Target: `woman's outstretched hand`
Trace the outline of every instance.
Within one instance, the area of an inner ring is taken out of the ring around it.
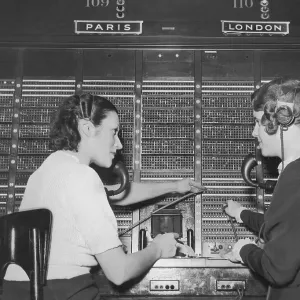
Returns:
[[[207,188],[197,181],[195,181],[189,178],[185,178],[180,180],[179,180],[175,183],[177,183],[177,192],[183,194],[189,192],[196,193],[202,193],[206,191],[207,189]]]

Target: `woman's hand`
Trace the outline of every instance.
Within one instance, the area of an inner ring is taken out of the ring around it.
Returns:
[[[243,222],[240,217],[241,212],[246,209],[240,204],[239,203],[232,200],[228,200],[227,203],[226,207],[224,209],[225,213],[231,217],[235,218],[238,223],[242,223]]]
[[[200,183],[189,178],[185,178],[180,180],[179,180],[175,183],[177,183],[177,192],[183,194],[188,192],[197,193],[202,193],[208,189]]]
[[[179,237],[178,233],[167,233],[163,234],[159,234],[151,241],[152,245],[156,245],[160,250],[160,257],[163,258],[170,258],[175,256],[178,245],[179,245],[177,241],[175,240],[179,238]]]
[[[256,244],[248,238],[245,239],[242,239],[238,240],[238,242],[233,245],[232,251],[231,251],[224,255],[224,259],[225,258],[233,262],[239,262],[243,263],[242,259],[240,255],[240,251],[242,247],[248,244]]]

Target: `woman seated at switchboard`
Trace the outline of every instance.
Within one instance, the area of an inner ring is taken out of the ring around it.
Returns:
[[[57,111],[51,124],[50,137],[54,151],[29,178],[21,205],[20,210],[43,208],[49,208],[53,215],[53,223],[51,247],[49,261],[47,285],[44,289],[44,300],[60,299],[81,300],[98,299],[99,290],[96,284],[96,280],[90,272],[91,268],[99,264],[107,278],[115,284],[119,285],[144,273],[160,258],[166,258],[175,256],[178,235],[173,233],[157,235],[147,248],[135,253],[125,254],[118,236],[117,224],[116,219],[109,204],[103,184],[95,170],[89,167],[90,163],[94,163],[100,167],[110,168],[117,151],[123,148],[118,136],[119,126],[119,119],[116,107],[110,102],[104,98],[87,94],[71,96],[65,99]],[[199,192],[203,190],[201,184],[189,179],[184,179],[173,182],[156,184],[142,183],[133,183],[127,198],[119,200],[115,195],[116,203],[122,205],[130,204],[171,192],[185,193],[189,191]],[[4,300],[29,299],[29,284],[27,275],[19,266],[10,265],[7,270],[4,285]]]
[[[300,170],[300,81],[295,79],[278,78],[264,85],[252,96],[254,113],[255,125],[253,132],[253,136],[258,139],[259,145],[263,156],[274,157],[280,157],[282,161],[279,167],[280,174],[273,195],[271,203],[265,214],[261,214],[248,210],[238,203],[230,200],[225,210],[228,215],[235,218],[237,222],[243,223],[258,234],[260,239],[264,240],[263,247],[259,247],[247,239],[238,241],[228,255],[229,259],[234,262],[241,262],[267,280],[270,285],[267,300],[295,300],[300,298]]]

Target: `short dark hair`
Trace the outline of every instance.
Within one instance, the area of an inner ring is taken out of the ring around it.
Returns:
[[[260,88],[253,93],[251,97],[254,111],[265,111],[261,121],[266,127],[266,129],[269,134],[273,134],[277,132],[279,123],[278,122],[278,118],[285,118],[285,116],[281,114],[280,115],[276,114],[277,108],[277,101],[280,101],[294,104],[292,113],[295,118],[295,125],[300,123],[300,79],[285,77],[274,78],[271,82],[266,83]]]
[[[114,111],[114,112],[118,113],[117,109],[110,101],[103,97],[89,94],[83,94],[79,95],[75,94],[63,100],[57,111],[53,114],[50,126],[50,148],[55,151],[60,150],[65,150],[78,151],[78,146],[81,139],[78,127],[78,119],[86,119],[91,121],[95,126],[99,126],[107,116],[108,112]]]

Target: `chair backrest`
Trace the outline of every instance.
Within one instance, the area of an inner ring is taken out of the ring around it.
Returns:
[[[31,281],[31,287],[33,287],[33,280],[35,285],[45,285],[46,281],[48,260],[50,249],[52,222],[52,214],[50,210],[46,209],[34,209],[10,214],[0,217],[0,287],[1,285],[7,268],[10,263],[15,263],[24,269]]]

